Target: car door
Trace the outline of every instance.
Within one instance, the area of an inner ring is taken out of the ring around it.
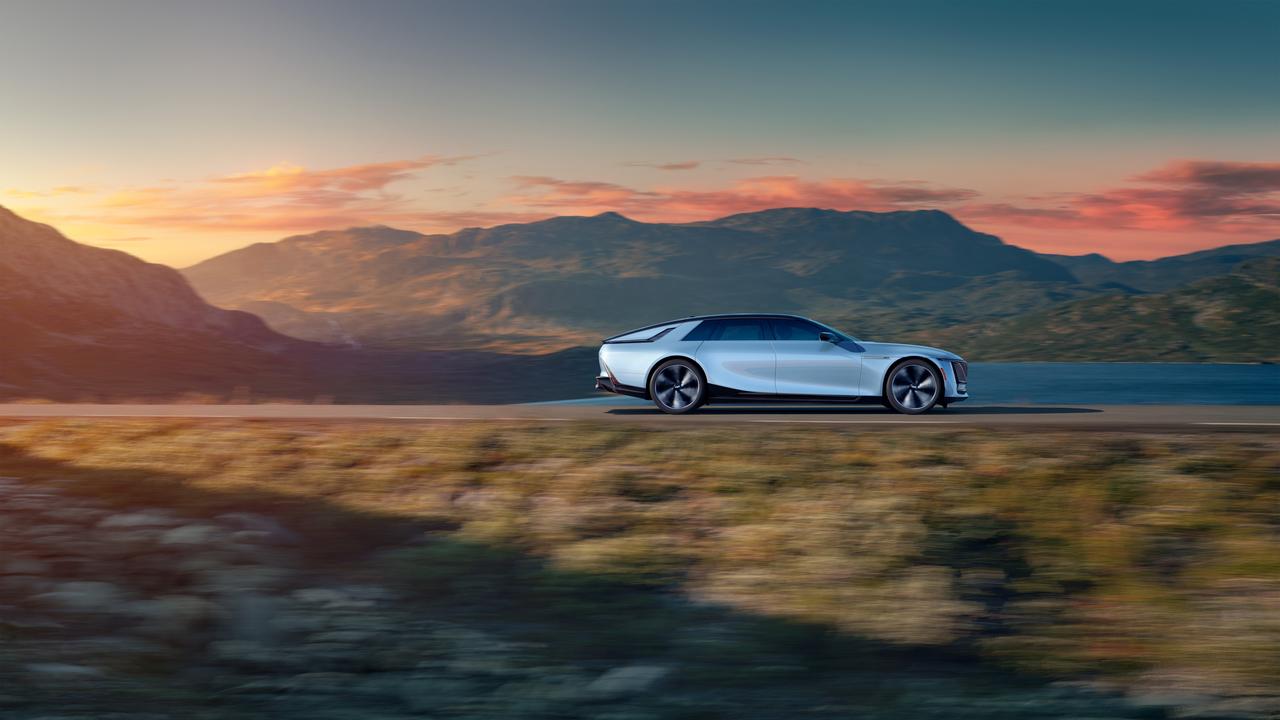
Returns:
[[[857,352],[857,345],[837,335],[837,343],[819,339],[819,333],[829,330],[814,323],[797,318],[775,318],[770,320],[773,333],[776,362],[775,378],[777,393],[785,395],[860,396],[861,353]]]
[[[723,318],[703,321],[711,324],[705,327],[700,326],[690,333],[705,338],[694,355],[706,373],[709,385],[750,393],[774,394],[775,390],[775,355],[767,320],[753,318]]]

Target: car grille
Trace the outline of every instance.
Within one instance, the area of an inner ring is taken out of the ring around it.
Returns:
[[[952,364],[957,383],[967,383],[967,363],[962,361],[952,361]]]

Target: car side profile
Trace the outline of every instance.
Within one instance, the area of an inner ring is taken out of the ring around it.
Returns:
[[[664,413],[687,414],[708,403],[781,401],[842,404],[876,402],[904,414],[919,414],[967,399],[967,363],[958,355],[934,347],[861,341],[807,318],[782,314],[724,314],[690,317],[647,326],[605,339],[600,349],[595,389],[650,400]]]

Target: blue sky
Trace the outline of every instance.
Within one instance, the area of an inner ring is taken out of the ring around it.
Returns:
[[[0,6],[0,91],[6,166],[0,173],[0,203],[67,228],[76,237],[178,264],[243,244],[335,222],[388,222],[426,230],[614,208],[645,219],[692,219],[775,200],[885,209],[911,203],[883,188],[930,187],[962,220],[1029,247],[1138,257],[1280,235],[1268,210],[1275,199],[1268,169],[1280,156],[1280,5],[1270,2],[472,2],[7,2]],[[1189,193],[1203,192],[1216,176],[1191,161],[1260,171],[1264,183],[1202,218],[1184,217]],[[343,191],[337,174],[318,181],[312,173],[445,158]]]

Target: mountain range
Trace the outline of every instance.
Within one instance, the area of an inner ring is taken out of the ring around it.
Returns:
[[[641,223],[614,213],[461,231],[447,235],[422,235],[380,226],[299,236],[233,251],[184,270],[186,277],[210,302],[257,313],[279,330],[304,338],[381,347],[483,347],[534,351],[593,343],[603,334],[671,317],[730,310],[769,310],[813,313],[864,331],[871,324],[898,331],[937,325],[935,315],[965,317],[964,310],[997,316],[1007,312],[985,301],[992,292],[1021,296],[1018,303],[1031,308],[1076,295],[1062,292],[1077,285],[1071,272],[1058,263],[969,229],[940,211],[878,213],[782,208],[692,224]],[[910,304],[903,317],[879,319],[879,313]],[[931,305],[944,289],[954,300]]]
[[[531,353],[595,344],[601,336],[668,318],[709,312],[766,310],[809,314],[862,337],[933,341],[940,330],[950,328],[960,351],[978,359],[988,354],[984,342],[1018,317],[1091,299],[1143,296],[1229,273],[1249,258],[1280,256],[1280,241],[1233,246],[1159,260],[1116,263],[1100,255],[1070,256],[1038,254],[969,228],[942,211],[850,212],[804,208],[783,208],[685,224],[643,223],[612,213],[427,235],[378,226],[301,235],[235,250],[186,269],[183,274],[213,303],[256,313],[281,332],[313,340],[394,349],[472,348]],[[1271,355],[1220,343],[1201,348],[1193,339],[1179,359],[1269,359]],[[1123,314],[1105,318],[1091,312],[1091,321],[1130,329],[1141,340],[1142,323]],[[1030,336],[1021,356],[1039,352]],[[1093,359],[1105,359],[1106,348],[1098,348]],[[1141,341],[1126,353],[1144,353]],[[1164,357],[1153,348],[1144,357]]]
[[[594,370],[594,347],[600,336],[672,317],[727,310],[790,311],[814,316],[863,337],[942,343],[974,359],[1280,360],[1279,241],[1234,246],[1153,261],[1116,263],[1100,256],[1044,256],[973,231],[941,211],[857,212],[787,208],[684,224],[641,223],[613,213],[428,235],[380,226],[314,233],[250,246],[178,271],[111,250],[85,246],[0,207],[0,397],[75,400],[169,399],[180,397],[386,402],[536,400],[580,396]]]

